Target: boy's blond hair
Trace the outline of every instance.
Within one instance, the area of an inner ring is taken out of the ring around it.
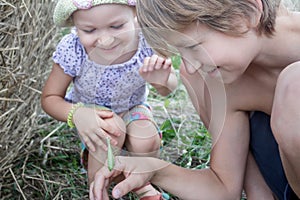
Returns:
[[[203,23],[213,29],[233,36],[240,36],[247,32],[250,26],[254,24],[253,20],[256,19],[260,10],[254,0],[137,0],[137,14],[140,25],[144,34],[150,45],[156,48],[157,46],[166,45],[160,36],[160,31],[164,29],[179,31],[184,30],[185,27],[195,22]],[[260,19],[260,22],[257,27],[258,34],[264,34],[271,37],[274,32],[276,13],[281,0],[262,0],[263,8],[262,15]],[[248,25],[249,27],[245,27],[245,21]]]

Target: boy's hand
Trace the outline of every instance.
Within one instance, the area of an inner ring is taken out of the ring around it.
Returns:
[[[76,127],[79,133],[79,135],[84,142],[88,149],[93,152],[96,150],[95,144],[103,148],[106,152],[107,148],[106,143],[106,138],[109,137],[112,144],[117,146],[117,141],[110,136],[115,136],[117,137],[121,135],[120,131],[117,131],[119,127],[114,127],[111,123],[107,123],[107,120],[111,119],[114,115],[113,112],[109,111],[100,110],[95,108],[85,107],[81,107],[76,110],[73,116],[73,120]]]
[[[117,184],[112,190],[112,194],[115,199],[119,199],[124,195],[136,188],[138,188],[146,184],[155,174],[156,170],[161,169],[170,164],[166,163],[163,163],[159,160],[154,158],[148,157],[131,157],[115,156],[115,168],[111,171],[105,166],[104,166],[98,170],[94,177],[94,182],[91,182],[89,196],[90,194],[90,200],[108,200],[107,186],[108,188],[110,183],[114,178],[122,176],[122,181]]]

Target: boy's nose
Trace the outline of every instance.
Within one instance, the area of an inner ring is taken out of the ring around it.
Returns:
[[[114,41],[114,37],[106,35],[102,35],[104,36],[100,36],[97,41],[100,46],[103,47],[109,47]]]
[[[189,74],[193,74],[194,73],[203,67],[201,63],[197,61],[193,63],[189,62],[186,62],[185,65],[186,70]]]

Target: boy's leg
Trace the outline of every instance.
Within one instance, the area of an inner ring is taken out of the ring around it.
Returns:
[[[252,152],[249,152],[245,176],[244,185],[244,189],[246,193],[247,197],[247,200],[275,200],[275,199],[271,190],[266,183],[260,172],[256,163],[251,153]]]
[[[281,160],[277,143],[273,135],[270,125],[270,116],[262,112],[254,112],[250,119],[250,127],[251,131],[250,140],[250,149],[259,169],[267,184],[279,200],[290,200],[293,192],[290,188],[284,172]]]
[[[285,68],[281,73],[278,79],[275,92],[272,110],[272,129],[277,142],[278,142],[280,153],[287,178],[291,186],[300,198],[300,122],[300,106],[299,102],[300,96],[300,84],[299,80],[300,76],[300,61],[292,64]]]

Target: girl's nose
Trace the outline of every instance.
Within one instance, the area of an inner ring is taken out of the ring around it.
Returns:
[[[108,47],[113,44],[114,40],[114,37],[106,35],[103,35],[99,37],[97,41],[100,46],[104,47]]]

